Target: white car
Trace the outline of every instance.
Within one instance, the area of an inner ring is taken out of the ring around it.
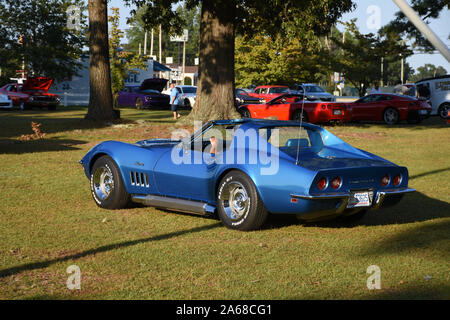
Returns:
[[[447,116],[450,109],[450,75],[445,75],[432,78],[423,79],[415,83],[417,92],[419,96],[429,100],[432,107],[431,115],[436,115],[436,114],[445,119]]]
[[[318,101],[316,100],[324,101],[335,102],[337,98],[333,95],[327,92],[321,87],[315,84],[305,83],[303,84],[296,84],[294,85],[294,89],[295,93],[302,94],[304,94],[309,101]]]
[[[197,91],[197,87],[196,86],[186,85],[179,85],[175,87],[179,91],[180,95],[178,99],[178,104],[183,106],[185,107],[192,108],[195,104],[196,95]]]
[[[5,109],[11,109],[13,108],[13,104],[11,99],[8,95],[0,93],[0,108]]]

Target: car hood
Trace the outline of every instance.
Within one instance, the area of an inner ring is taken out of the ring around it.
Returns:
[[[139,90],[144,90],[151,89],[156,90],[160,92],[164,89],[168,81],[167,79],[155,78],[148,78],[150,79],[145,79],[141,84],[139,88]]]
[[[53,78],[43,77],[31,77],[26,80],[24,84],[23,83],[22,91],[33,90],[40,90],[46,92],[48,91],[51,86],[53,82]]]

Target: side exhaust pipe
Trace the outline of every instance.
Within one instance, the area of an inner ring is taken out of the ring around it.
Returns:
[[[186,212],[198,214],[203,215],[209,215],[215,212],[215,207],[204,202],[188,200],[176,198],[153,195],[132,195],[131,198],[133,202],[140,203],[144,205],[149,206],[182,212]]]

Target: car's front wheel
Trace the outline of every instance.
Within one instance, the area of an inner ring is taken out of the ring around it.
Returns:
[[[120,209],[126,207],[130,199],[130,197],[126,190],[118,167],[112,158],[105,155],[97,159],[94,164],[91,171],[90,182],[91,192],[94,199],[98,206],[108,209]]]
[[[293,120],[296,121],[307,122],[308,120],[307,114],[305,110],[303,110],[303,113],[301,110],[297,110],[293,115]]]
[[[399,119],[399,115],[398,111],[394,108],[389,108],[385,110],[383,114],[383,119],[386,124],[391,125],[398,123]]]
[[[244,231],[254,230],[260,228],[267,218],[268,213],[251,179],[245,173],[238,171],[232,171],[223,177],[219,185],[217,192],[217,207],[219,217],[225,226],[229,228]]]
[[[248,109],[244,108],[243,108],[239,110],[240,115],[241,113],[242,118],[251,118],[251,115]]]
[[[137,98],[135,104],[136,109],[143,109],[143,101],[139,98]]]

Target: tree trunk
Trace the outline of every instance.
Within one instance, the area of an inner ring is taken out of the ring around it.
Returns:
[[[216,119],[225,119],[238,118],[239,114],[236,112],[234,104],[234,65],[235,31],[234,25],[236,6],[236,0],[204,0],[202,3],[200,33],[199,58],[199,78],[196,103],[192,111],[186,120],[199,120],[204,121]]]
[[[113,110],[110,69],[109,57],[108,34],[107,5],[107,0],[88,0],[89,18],[89,36],[90,58],[90,94],[88,112],[84,118],[97,121],[109,121],[119,117]]]

